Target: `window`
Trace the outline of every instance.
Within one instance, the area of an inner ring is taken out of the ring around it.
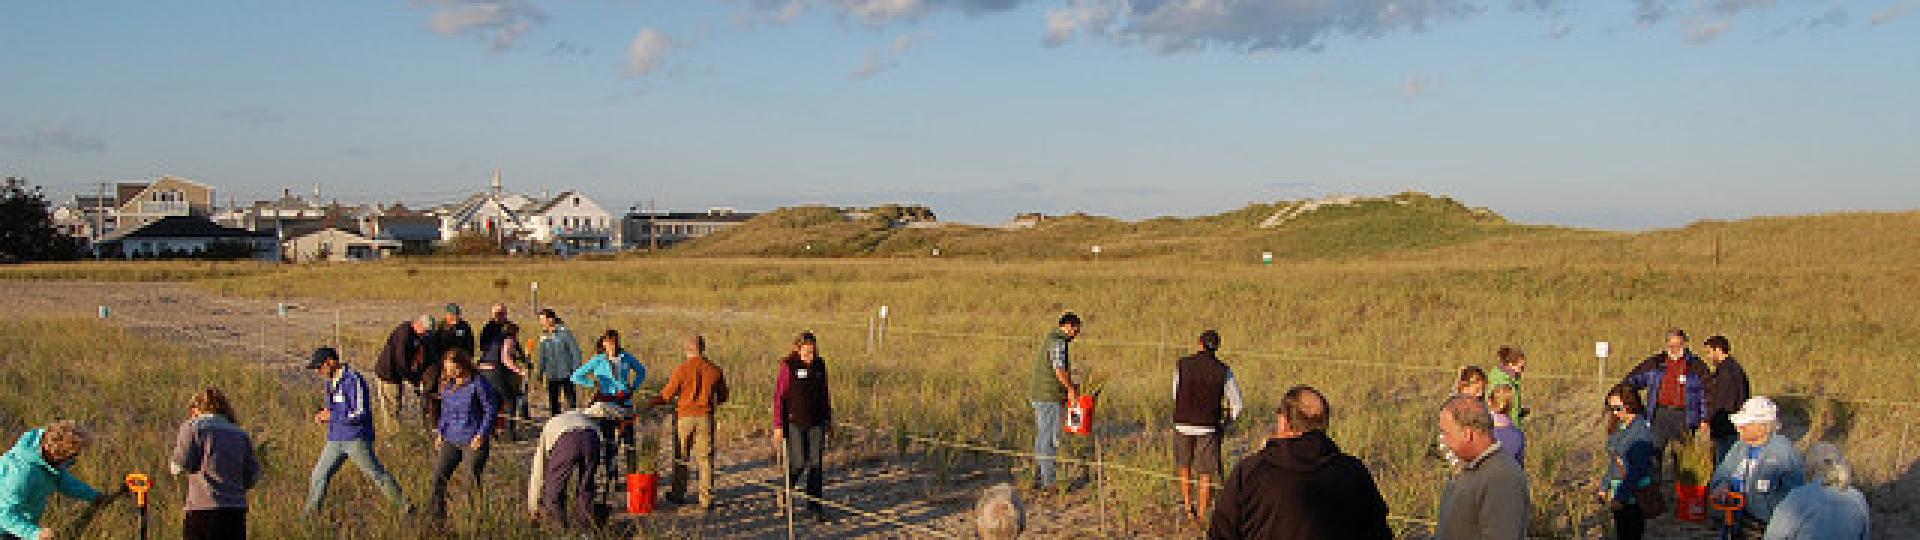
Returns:
[[[580,206],[580,198],[576,196],[572,199],[572,203],[575,208],[576,206],[576,208]]]

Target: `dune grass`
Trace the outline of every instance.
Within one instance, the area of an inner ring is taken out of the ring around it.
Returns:
[[[1332,437],[1370,465],[1397,516],[1431,518],[1445,471],[1423,453],[1435,434],[1434,414],[1458,365],[1492,365],[1494,349],[1507,343],[1528,349],[1532,362],[1524,392],[1534,415],[1526,420],[1537,533],[1558,537],[1590,533],[1598,510],[1590,494],[1600,466],[1599,397],[1603,385],[1659,346],[1663,330],[1678,325],[1698,336],[1729,335],[1759,395],[1781,395],[1789,412],[1812,423],[1808,438],[1834,441],[1847,451],[1875,507],[1877,531],[1918,531],[1911,408],[1849,400],[1911,400],[1920,388],[1920,372],[1912,369],[1920,338],[1920,290],[1914,289],[1918,212],[1766,219],[1637,234],[1555,231],[1466,239],[1446,247],[1406,246],[1337,258],[1259,264],[1171,259],[996,262],[989,259],[727,259],[659,258],[563,263],[502,260],[291,267],[198,279],[196,285],[223,295],[412,301],[424,311],[442,302],[527,304],[528,283],[540,281],[541,303],[556,307],[582,336],[617,327],[655,374],[664,374],[676,361],[680,334],[707,333],[717,362],[730,371],[739,405],[722,413],[722,436],[764,435],[776,356],[801,329],[818,331],[833,369],[841,421],[1020,451],[1028,446],[1032,421],[1025,399],[1026,369],[1056,315],[1073,309],[1089,321],[1077,352],[1081,375],[1102,387],[1103,454],[1108,461],[1167,470],[1171,368],[1203,328],[1225,335],[1224,355],[1249,391],[1249,413],[1226,447],[1240,456],[1271,429],[1274,401],[1289,386],[1308,383],[1325,391],[1334,405]],[[1172,486],[1157,478],[1115,472],[1106,478],[1114,511],[1124,520],[1171,519]],[[921,447],[909,450],[935,461],[1025,471],[1026,464]],[[890,309],[887,337],[869,349],[869,327],[880,305]],[[1591,344],[1605,340],[1617,351],[1602,373]],[[354,329],[352,338],[369,348],[384,328]],[[1069,453],[1089,457],[1087,441],[1072,439]]]

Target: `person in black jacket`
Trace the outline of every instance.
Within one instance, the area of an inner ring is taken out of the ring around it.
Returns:
[[[823,465],[824,447],[832,432],[832,402],[826,360],[817,353],[817,341],[813,332],[803,332],[795,341],[794,350],[782,359],[773,402],[775,433],[787,452],[787,471],[791,486],[800,487],[803,481],[809,511],[818,520],[827,521],[825,509],[818,501],[823,495],[824,470]]]
[[[1297,386],[1287,391],[1277,412],[1278,432],[1260,451],[1241,460],[1228,477],[1221,497],[1213,513],[1207,535],[1211,539],[1391,539],[1393,533],[1387,522],[1388,509],[1369,471],[1360,460],[1342,452],[1326,434],[1331,408],[1321,393],[1309,386]]]
[[[1221,343],[1220,335],[1215,330],[1207,330],[1199,336],[1200,351],[1177,360],[1173,387],[1174,455],[1175,471],[1180,480],[1179,489],[1186,518],[1197,526],[1208,513],[1216,480],[1220,478],[1222,433],[1230,421],[1238,419],[1244,407],[1241,393],[1232,370],[1216,356]],[[1224,399],[1226,411],[1221,410]]]
[[[375,374],[381,384],[380,403],[388,416],[397,419],[402,411],[404,386],[409,385],[417,386],[419,382],[417,366],[423,363],[427,348],[425,340],[431,324],[431,316],[422,315],[414,320],[400,323],[390,334],[376,363]]]
[[[1730,341],[1725,336],[1715,335],[1702,342],[1706,348],[1705,360],[1711,370],[1705,377],[1708,423],[1700,428],[1713,441],[1716,459],[1724,455],[1738,438],[1739,433],[1729,418],[1751,397],[1749,380],[1741,364],[1731,356]]]
[[[423,412],[429,425],[437,425],[440,415],[440,401],[441,361],[450,350],[464,350],[470,359],[476,356],[475,335],[470,324],[461,317],[461,307],[455,303],[448,303],[446,307],[443,321],[432,332],[427,339],[426,361],[419,365],[416,374],[422,396]]]

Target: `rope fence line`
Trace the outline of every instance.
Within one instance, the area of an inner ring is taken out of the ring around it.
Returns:
[[[1225,354],[1282,360],[1313,360],[1324,364],[1351,367],[1363,367],[1444,373],[1456,373],[1464,364],[1454,366],[1361,361],[1343,359],[1327,353],[1307,352],[1269,352],[1223,348]],[[985,339],[1014,342],[1032,341],[1034,337],[980,332],[955,332],[889,326],[885,333],[957,339]],[[1894,407],[1920,407],[1920,401],[1908,401],[1879,398],[1852,398],[1844,396],[1781,392],[1766,395],[1772,396],[1829,399],[1837,402]],[[759,314],[762,319],[792,322],[806,326],[863,329],[869,328],[866,323],[811,319],[779,314]],[[1121,347],[1158,348],[1182,346],[1186,343],[1157,341],[1096,340],[1078,344],[1090,347]],[[1525,375],[1525,380],[1542,380],[1605,384],[1619,381],[1614,378],[1567,374],[1530,373]],[[697,318],[691,315],[680,313],[647,313],[651,316]]]
[[[766,488],[777,493],[785,492],[789,498],[796,497],[844,512],[880,522],[942,538],[962,538],[962,536],[943,530],[915,523],[908,522],[896,517],[868,511],[822,497],[815,497],[797,489],[789,489],[767,480],[746,480],[746,484]],[[789,499],[788,506],[793,505]],[[783,511],[790,511],[783,507]]]

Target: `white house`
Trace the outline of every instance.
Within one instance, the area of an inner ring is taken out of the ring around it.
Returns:
[[[444,240],[450,240],[463,234],[477,234],[492,238],[504,245],[512,245],[524,240],[528,233],[528,224],[520,211],[533,202],[525,196],[503,193],[499,170],[495,170],[490,190],[470,196],[463,200],[440,208],[440,237]]]
[[[329,227],[296,236],[285,241],[284,251],[291,260],[298,263],[317,262],[337,262],[378,259],[391,255],[400,249],[401,242],[394,240],[373,239],[335,227]]]
[[[105,236],[98,243],[99,251],[105,255],[127,258],[170,258],[208,256],[225,256],[275,261],[280,260],[279,243],[273,231],[258,232],[220,226],[202,216],[167,216],[150,221],[135,227],[123,228]]]
[[[578,191],[567,191],[528,210],[525,214],[529,232],[528,239],[537,243],[548,244],[561,253],[574,253],[618,250],[622,243],[622,227],[619,219],[584,194]]]

